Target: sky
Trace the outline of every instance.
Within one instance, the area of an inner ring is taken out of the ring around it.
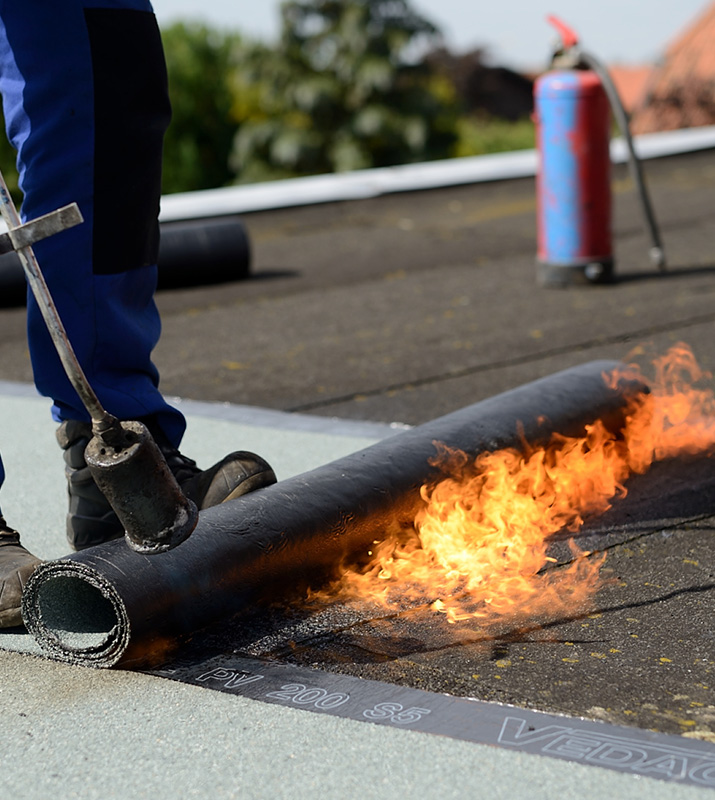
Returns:
[[[555,36],[545,19],[548,14],[556,14],[579,33],[583,48],[607,63],[635,64],[655,61],[662,55],[669,41],[691,23],[710,4],[708,0],[411,0],[411,6],[435,24],[442,32],[450,49],[459,53],[478,47],[486,47],[493,63],[513,68],[539,70],[548,62]],[[280,27],[279,0],[151,0],[161,27],[178,20],[200,20],[220,29],[240,31],[244,35],[269,41],[276,40]]]

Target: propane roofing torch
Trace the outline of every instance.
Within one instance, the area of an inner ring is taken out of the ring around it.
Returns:
[[[0,172],[0,213],[7,224],[8,232],[0,236],[0,254],[15,250],[68,378],[91,418],[93,437],[86,447],[85,458],[95,482],[110,503],[125,530],[126,541],[133,550],[145,554],[161,553],[179,545],[193,532],[198,520],[197,506],[183,494],[163,455],[145,425],[137,421],[120,421],[104,409],[88,380],[74,352],[32,248],[34,243],[81,223],[83,219],[77,203],[73,203],[22,224],[3,177]]]

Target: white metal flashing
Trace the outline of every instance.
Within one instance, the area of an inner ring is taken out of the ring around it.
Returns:
[[[315,204],[375,197],[390,193],[422,190],[482,182],[535,176],[537,167],[537,154],[534,149],[511,152],[459,158],[391,167],[313,176],[193,192],[167,195],[162,198],[160,220],[164,222],[212,217]],[[640,135],[634,139],[636,153],[643,160],[715,148],[715,125],[697,128]],[[612,140],[611,153],[614,164],[627,161],[627,148],[622,137]]]

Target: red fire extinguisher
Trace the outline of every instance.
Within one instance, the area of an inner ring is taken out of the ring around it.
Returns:
[[[639,193],[652,241],[651,261],[661,269],[665,266],[663,250],[649,199],[630,135],[627,117],[608,72],[598,60],[580,48],[578,36],[560,20],[552,16],[547,19],[558,29],[562,45],[553,56],[550,70],[536,81],[534,93],[539,165],[537,176],[537,215],[538,221],[537,280],[543,286],[562,286],[577,283],[605,283],[614,280],[614,264],[611,231],[610,146],[611,109],[618,120],[629,150],[629,165]]]

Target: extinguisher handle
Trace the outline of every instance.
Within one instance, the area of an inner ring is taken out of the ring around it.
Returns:
[[[556,28],[563,42],[564,49],[569,49],[579,44],[579,38],[578,34],[555,15],[548,15],[546,19],[552,26]]]

